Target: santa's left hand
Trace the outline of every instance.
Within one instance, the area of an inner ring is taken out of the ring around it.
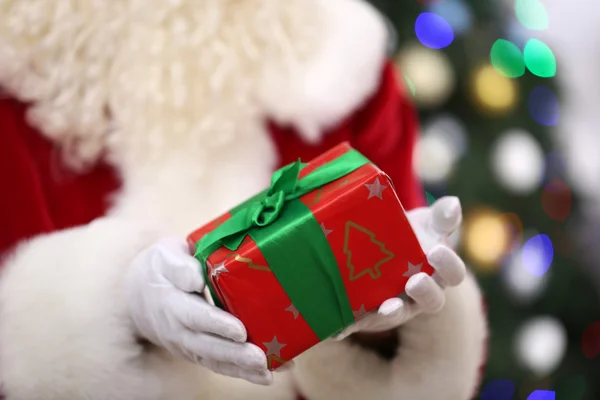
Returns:
[[[354,333],[360,332],[369,333],[387,331],[398,327],[410,320],[421,313],[434,313],[441,310],[445,302],[445,293],[444,289],[448,286],[457,286],[464,280],[466,273],[466,267],[461,258],[450,248],[449,237],[460,225],[462,221],[462,212],[459,199],[455,197],[444,197],[435,202],[431,207],[424,207],[407,212],[408,218],[427,257],[428,262],[436,271],[432,277],[422,272],[415,274],[407,281],[405,293],[399,297],[385,300],[376,312],[368,314],[354,324],[337,335],[334,339],[341,340]]]

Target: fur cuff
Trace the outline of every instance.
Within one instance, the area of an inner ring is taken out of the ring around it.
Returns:
[[[469,277],[459,288],[447,289],[447,301],[443,310],[436,314],[420,316],[404,325],[399,331],[400,346],[397,357],[390,362],[382,360],[377,354],[346,342],[324,342],[298,358],[295,374],[297,384],[303,395],[310,400],[323,400],[335,398],[354,400],[371,398],[381,400],[443,399],[448,400],[468,400],[478,380],[478,370],[483,360],[486,325],[481,303],[481,295],[473,278]]]
[[[388,31],[385,21],[372,6],[361,0],[327,0],[318,2],[318,11],[314,16],[320,24],[318,46],[317,52],[304,62],[291,63],[291,59],[282,59],[267,63],[260,86],[259,97],[269,117],[279,124],[295,128],[309,142],[318,141],[324,130],[334,126],[362,105],[375,91],[379,85],[387,53]]]
[[[122,278],[128,261],[143,247],[155,239],[154,233],[142,231],[125,223],[103,219],[87,226],[40,237],[22,245],[4,267],[0,287],[0,369],[7,398],[14,400],[54,400],[77,399],[102,400],[110,399],[123,400],[193,399],[192,395],[199,392],[190,388],[190,383],[197,384],[198,380],[189,374],[199,372],[197,368],[173,360],[162,353],[143,352],[142,346],[135,342],[122,291]]]

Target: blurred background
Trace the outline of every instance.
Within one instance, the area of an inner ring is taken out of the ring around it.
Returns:
[[[586,0],[371,0],[387,17],[396,37],[394,48],[398,68],[421,113],[422,133],[414,166],[425,183],[429,201],[446,194],[459,195],[464,205],[465,223],[455,240],[467,263],[477,275],[486,295],[491,332],[488,365],[479,398],[483,400],[600,400],[600,131],[600,5]]]

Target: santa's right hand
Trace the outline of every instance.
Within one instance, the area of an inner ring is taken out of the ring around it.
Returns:
[[[165,348],[174,355],[199,364],[219,374],[245,379],[256,384],[269,385],[272,381],[272,373],[268,370],[265,353],[255,345],[246,342],[247,336],[246,330],[242,322],[230,314],[210,304],[200,294],[204,291],[205,283],[200,272],[200,263],[191,255],[185,242],[181,240],[168,238],[160,241],[140,253],[132,262],[126,281],[126,294],[130,312],[137,334],[158,346]]]

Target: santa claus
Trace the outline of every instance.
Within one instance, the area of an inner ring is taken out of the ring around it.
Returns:
[[[0,172],[5,194],[0,197],[2,272],[0,283],[0,378],[7,400],[86,400],[339,399],[428,399],[467,400],[473,395],[484,356],[486,328],[479,289],[459,257],[447,246],[447,237],[462,221],[458,198],[442,198],[431,207],[424,207],[422,192],[412,172],[412,153],[417,129],[413,112],[386,57],[388,34],[383,18],[363,0],[0,0],[0,84],[6,94],[0,101]],[[406,298],[387,299],[378,311],[298,357],[293,366],[271,374],[263,350],[247,341],[243,323],[195,294],[205,288],[198,264],[183,241],[189,232],[267,186],[273,169],[301,157],[307,160],[345,139],[390,175],[436,275],[415,274],[407,284]]]

